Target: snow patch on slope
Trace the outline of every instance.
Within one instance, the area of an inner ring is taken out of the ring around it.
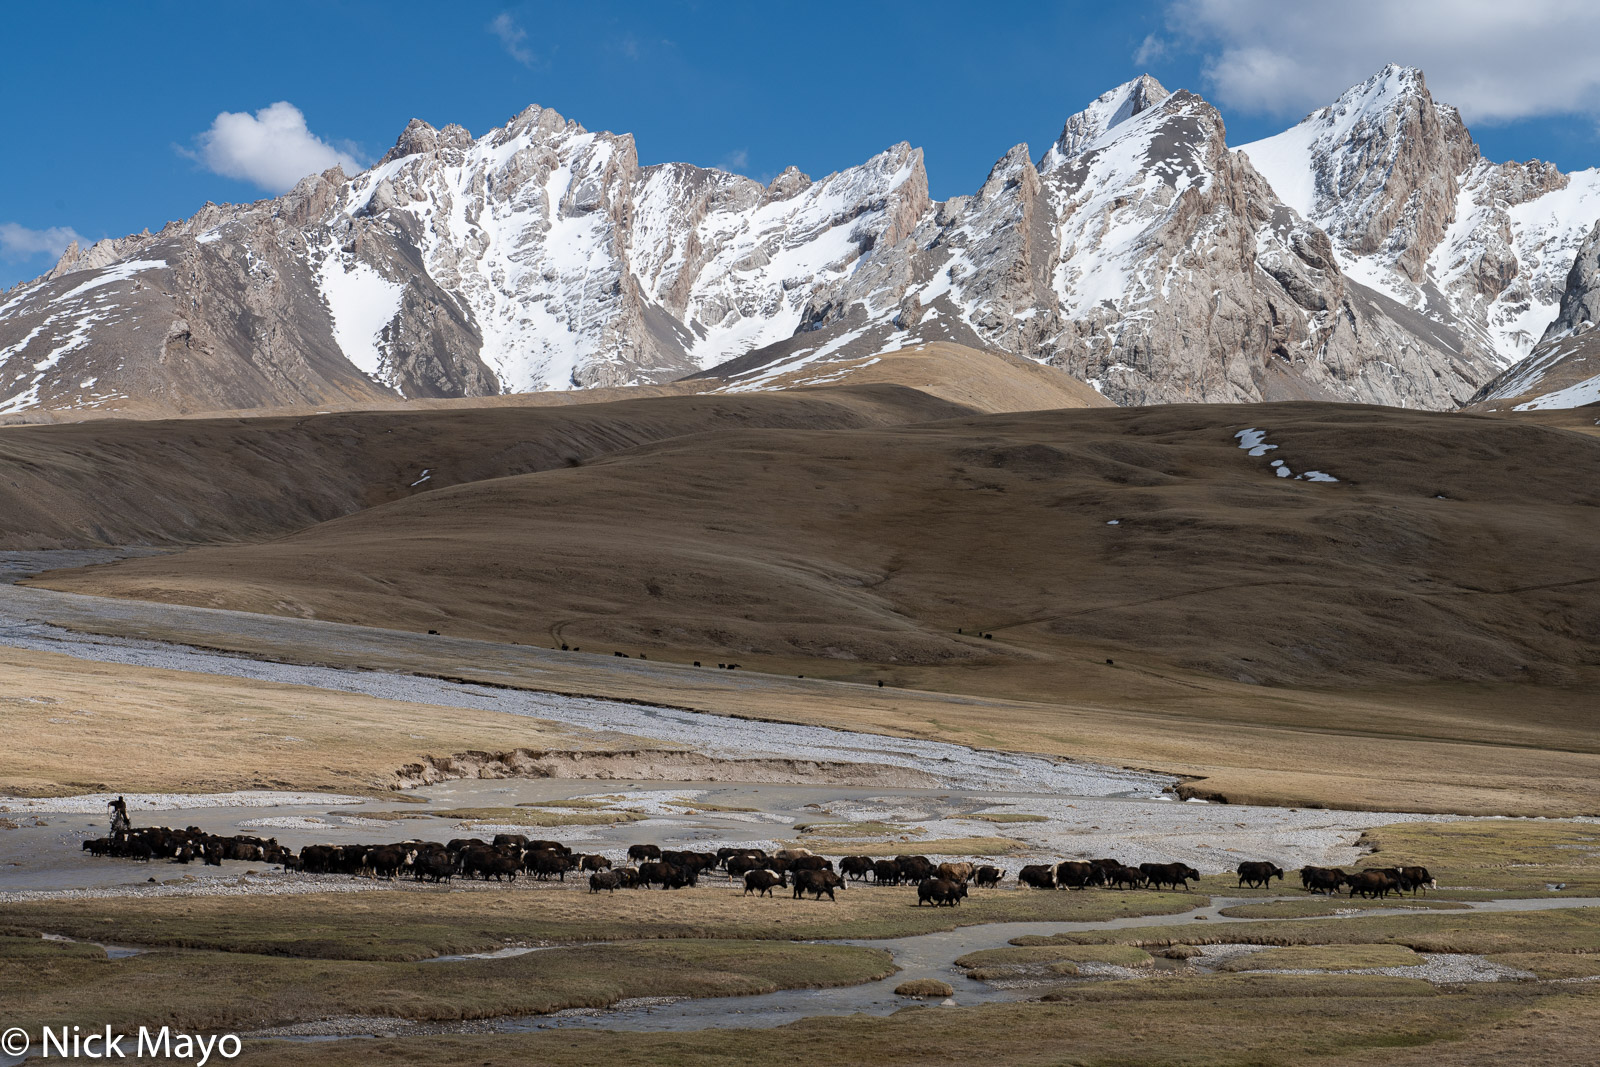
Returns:
[[[1150,276],[1150,242],[1190,188],[1206,191],[1213,179],[1201,154],[1202,144],[1166,144],[1163,139],[1175,117],[1185,117],[1169,100],[1167,105],[1149,109],[1109,129],[1088,144],[1078,163],[1088,174],[1057,203],[1061,219],[1059,257],[1053,279],[1064,313],[1080,318],[1103,305],[1125,307],[1148,301],[1156,295],[1155,279]]]
[[[1600,374],[1568,387],[1544,395],[1513,407],[1517,411],[1529,411],[1574,408],[1600,402]]]
[[[1236,432],[1233,436],[1239,442],[1238,447],[1246,451],[1250,457],[1264,457],[1268,451],[1276,450],[1278,446],[1266,442],[1266,431],[1256,428],[1247,428]],[[1269,468],[1277,478],[1290,478],[1297,480],[1325,483],[1337,483],[1339,479],[1320,470],[1309,470],[1299,474],[1295,474],[1284,459],[1272,459],[1269,464]]]
[[[135,260],[113,265],[104,269],[100,274],[56,298],[54,302],[64,301],[81,295],[99,287],[126,280],[134,274],[145,270],[166,268],[169,264],[164,260]]]
[[[334,338],[347,359],[371,379],[390,385],[381,345],[381,333],[399,312],[405,285],[385,279],[373,266],[359,261],[346,264],[336,253],[325,258],[318,273],[320,287],[331,316]]]

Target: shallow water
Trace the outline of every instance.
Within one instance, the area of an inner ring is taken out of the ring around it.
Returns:
[[[807,1016],[856,1014],[885,1015],[920,1003],[893,994],[899,983],[920,978],[935,978],[952,985],[956,1006],[1029,999],[1040,990],[998,988],[970,978],[953,961],[974,951],[1007,946],[1013,938],[1144,927],[1189,926],[1198,921],[1222,924],[1256,921],[1219,915],[1222,908],[1260,902],[1260,898],[1216,898],[1209,906],[1178,914],[1122,918],[1099,922],[1055,923],[1022,922],[987,924],[891,940],[855,940],[836,943],[889,949],[900,972],[876,983],[822,990],[790,990],[755,996],[689,1000],[634,1010],[565,1013],[505,1021],[504,1030],[571,1028],[638,1031],[660,1031],[726,1027],[755,1028],[778,1026]],[[1600,898],[1574,898],[1565,900],[1509,900],[1484,902],[1473,910],[1496,911],[1528,911],[1600,906]],[[1416,914],[1401,907],[1365,910],[1362,915]],[[921,1003],[936,1007],[938,1001]]]

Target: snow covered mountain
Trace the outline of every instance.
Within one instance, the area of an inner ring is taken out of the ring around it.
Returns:
[[[1406,307],[1345,276],[1328,235],[1282,202],[1245,157],[1229,151],[1220,114],[1204,100],[1186,91],[1170,93],[1148,76],[1117,87],[1068,120],[1060,137],[1035,166],[1023,144],[1004,155],[977,194],[933,206],[901,246],[867,256],[847,277],[821,290],[806,314],[807,332],[709,371],[740,384],[790,373],[804,362],[940,339],[995,348],[1062,366],[1120,404],[1330,399],[1437,408],[1455,407],[1500,367],[1483,353],[1463,351],[1452,336]]]
[[[1556,313],[1578,246],[1600,215],[1600,169],[1566,174],[1543,162],[1493,164],[1483,158],[1454,108],[1433,101],[1420,71],[1391,65],[1282,134],[1239,147],[1284,203],[1328,233],[1344,274],[1413,311],[1446,332],[1463,356],[1506,368],[1527,356]]]
[[[1201,98],[1142,77],[1106,93],[1072,118],[1036,164],[1025,144],[1006,152],[974,195],[932,202],[920,151],[903,144],[815,183],[792,168],[769,183],[680,163],[640,166],[631,136],[593,132],[537,106],[480,137],[414,120],[377,166],[350,178],[337,169],[307,178],[283,197],[245,205],[211,206],[162,230],[70,249],[51,273],[0,296],[0,412],[71,406],[187,411],[406,396],[459,396],[662,381],[709,372],[743,389],[792,379],[805,366],[945,340],[1062,366],[1118,403],[1319,398],[1454,408],[1527,352],[1555,315],[1577,247],[1600,213],[1597,172],[1564,175],[1546,164],[1487,164],[1452,109],[1432,102],[1420,72],[1390,67],[1280,136],[1230,151],[1220,114]]]

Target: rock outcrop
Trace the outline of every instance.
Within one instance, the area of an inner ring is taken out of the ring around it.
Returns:
[[[1529,357],[1489,383],[1473,401],[1474,406],[1486,410],[1532,410],[1576,407],[1600,403],[1600,321],[1600,223],[1596,224],[1579,248],[1566,279],[1558,313]]]

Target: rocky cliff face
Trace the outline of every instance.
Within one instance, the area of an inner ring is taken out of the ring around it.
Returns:
[[[714,368],[746,389],[790,378],[798,366],[940,340],[1003,351],[1062,367],[1120,403],[1321,398],[1452,408],[1525,353],[1555,315],[1576,246],[1600,212],[1600,179],[1543,165],[1484,162],[1455,111],[1433,101],[1419,72],[1390,67],[1280,136],[1230,152],[1220,115],[1201,98],[1142,77],[1108,92],[1071,119],[1037,163],[1024,144],[1004,154],[975,194],[933,203],[919,151],[903,144],[817,182],[792,169],[768,183],[686,164],[641,165],[631,136],[594,132],[538,106],[480,137],[414,120],[379,164],[351,178],[336,170],[305,179],[287,196],[247,205],[211,206],[165,229],[70,250],[53,272],[0,297],[0,411],[74,405],[190,410],[391,396],[456,396],[664,381]]]
[[[1413,283],[1425,280],[1427,254],[1440,243],[1454,216],[1461,175],[1479,161],[1478,151],[1455,109],[1434,103],[1419,70],[1391,66],[1283,134],[1243,147],[1286,202],[1322,227],[1342,251],[1354,257],[1374,257]]]
[[[1581,244],[1568,273],[1557,316],[1528,357],[1485,386],[1472,403],[1476,407],[1488,410],[1532,410],[1575,407],[1600,403],[1600,321],[1600,223],[1595,224]]]
[[[1557,317],[1546,330],[1543,340],[1552,341],[1593,330],[1600,321],[1600,223],[1596,223],[1580,246],[1568,273]]]
[[[1482,158],[1455,109],[1434,101],[1419,70],[1390,66],[1280,135],[1240,147],[1284,202],[1329,234],[1345,275],[1401,306],[1445,336],[1458,357],[1478,369],[1498,371],[1525,357],[1555,314],[1576,247],[1600,213],[1600,172],[1589,170],[1568,175],[1543,162],[1493,164]]]

